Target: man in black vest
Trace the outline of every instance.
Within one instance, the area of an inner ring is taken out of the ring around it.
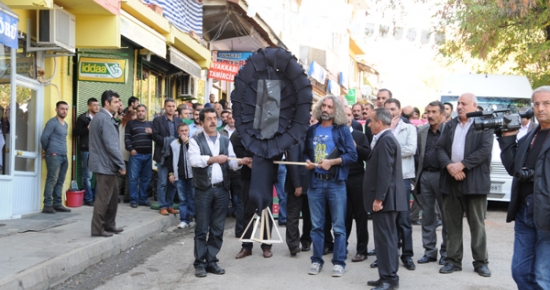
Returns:
[[[219,134],[216,129],[218,117],[216,111],[212,108],[205,108],[200,113],[199,119],[204,130],[189,141],[189,160],[191,164],[193,173],[193,185],[195,189],[195,197],[196,221],[194,254],[195,258],[194,264],[196,277],[206,277],[207,272],[219,275],[225,274],[225,270],[217,265],[218,260],[216,256],[222,247],[226,213],[229,201],[229,169],[238,170],[240,165],[253,163],[251,158],[246,158],[240,161],[229,161],[227,157],[236,157],[233,148],[228,138]]]

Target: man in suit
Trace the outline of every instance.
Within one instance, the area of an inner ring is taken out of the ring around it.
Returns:
[[[519,289],[550,289],[550,278],[548,271],[550,264],[550,197],[550,171],[546,170],[550,167],[550,143],[548,139],[550,135],[550,86],[543,86],[534,90],[532,97],[534,113],[540,125],[536,129],[517,141],[515,135],[519,131],[503,132],[503,136],[498,139],[501,150],[501,160],[509,174],[514,176],[512,187],[510,203],[508,209],[507,222],[515,221],[514,230],[514,246],[512,262],[512,275]],[[524,168],[532,169],[532,174],[518,175],[519,172],[525,172]]]
[[[287,208],[286,242],[288,246],[291,256],[293,256],[302,251],[306,251],[310,250],[311,240],[310,232],[312,227],[307,194],[310,180],[310,173],[304,166],[298,165],[287,165],[287,173],[285,185],[285,191],[288,193]],[[303,160],[304,143],[301,142],[287,150],[286,155],[287,161],[293,161],[297,162]],[[300,237],[299,223],[300,215],[301,211],[303,223],[302,230],[302,236]],[[300,249],[300,242],[302,246]]]
[[[373,135],[369,126],[370,120],[370,114],[374,111],[374,107],[373,104],[369,103],[366,103],[363,107],[363,114],[365,117],[366,122],[364,128],[365,135],[367,138],[369,145],[372,141],[373,137]]]
[[[415,193],[421,195],[422,201],[422,240],[425,251],[424,256],[417,261],[421,264],[437,261],[437,236],[436,231],[438,220],[436,213],[436,204],[441,210],[443,206],[442,196],[439,188],[440,170],[440,166],[437,154],[437,142],[441,134],[446,116],[443,104],[439,101],[434,101],[429,103],[426,110],[428,117],[429,126],[422,126],[418,131],[417,145],[418,163],[418,167],[416,177]],[[445,222],[442,220],[442,236],[440,265],[444,265],[446,254],[446,243],[447,239]]]
[[[96,173],[97,183],[96,199],[94,205],[91,233],[94,236],[111,237],[113,233],[117,234],[123,231],[122,227],[117,229],[115,220],[118,206],[118,195],[117,172],[122,175],[126,174],[126,166],[120,151],[120,142],[118,125],[114,120],[113,115],[118,110],[119,94],[113,91],[107,90],[102,94],[101,101],[103,107],[94,117],[90,124],[89,135],[89,170]]]
[[[349,171],[349,165],[357,160],[357,155],[349,129],[346,125],[347,121],[342,104],[335,96],[326,96],[315,104],[313,108],[313,115],[319,122],[308,129],[304,152],[304,156],[306,163],[306,169],[310,170],[310,183],[308,193],[308,198],[312,220],[312,231],[311,235],[314,246],[309,275],[317,275],[323,267],[324,262],[322,258],[323,251],[325,218],[328,205],[332,218],[332,225],[335,237],[332,276],[337,277],[343,276],[345,267],[346,252],[345,213],[347,201],[345,184]]]
[[[521,127],[517,133],[517,140],[521,139],[522,137],[526,135],[533,130],[538,126],[528,118],[521,117]]]
[[[463,217],[465,212],[470,228],[474,270],[481,276],[490,277],[491,273],[488,267],[488,257],[486,236],[484,218],[485,220],[487,195],[490,191],[490,170],[491,154],[493,146],[493,129],[476,133],[473,124],[473,119],[469,119],[465,114],[476,111],[477,103],[477,97],[469,92],[459,96],[457,108],[458,117],[446,122],[437,144],[437,153],[441,168],[440,179],[440,190],[443,195],[443,215],[447,228],[447,255],[445,265],[440,269],[440,273],[446,274],[462,270],[463,246]]]
[[[392,120],[392,114],[384,108],[377,108],[371,116],[370,127],[374,135],[371,153],[367,160],[365,175],[363,182],[364,206],[366,210],[372,212],[374,240],[378,265],[379,279],[374,281],[368,281],[368,286],[375,286],[374,290],[391,289],[399,289],[399,277],[397,273],[399,265],[398,258],[398,244],[397,221],[399,212],[407,211],[408,207],[406,201],[402,170],[401,155],[401,148],[397,140],[391,132],[390,127]]]
[[[358,156],[357,161],[349,165],[350,172],[346,181],[347,201],[346,222],[346,238],[349,240],[354,219],[356,223],[356,234],[357,238],[356,255],[350,260],[353,262],[359,262],[367,259],[367,247],[369,237],[367,223],[367,212],[364,207],[363,194],[363,183],[365,162],[371,151],[370,145],[368,144],[366,136],[361,132],[351,128],[351,120],[355,117],[349,107],[345,107],[344,110],[348,120],[347,124],[350,130]]]
[[[155,142],[155,146],[153,158],[157,164],[158,174],[158,178],[157,191],[160,214],[164,215],[180,213],[178,210],[173,209],[173,203],[176,190],[175,185],[168,181],[169,175],[168,177],[169,170],[167,164],[165,164],[165,157],[170,154],[170,143],[179,137],[178,136],[177,128],[182,122],[181,118],[175,118],[176,103],[173,99],[167,98],[164,103],[165,115],[156,117],[153,121],[153,131],[152,138]]]

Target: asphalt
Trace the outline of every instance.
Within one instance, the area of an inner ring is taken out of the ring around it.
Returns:
[[[72,213],[40,214],[32,214],[16,220],[0,220],[0,290],[9,289],[47,289],[62,282],[90,266],[119,253],[179,223],[179,215],[162,216],[157,211],[144,207],[132,208],[127,204],[120,203],[118,208],[117,219],[117,226],[125,229],[122,233],[109,238],[91,236],[91,223],[93,208],[86,206],[72,209]]]

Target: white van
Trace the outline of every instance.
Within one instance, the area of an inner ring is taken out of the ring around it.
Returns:
[[[472,93],[477,96],[479,106],[486,110],[488,109],[499,110],[511,108],[512,113],[516,113],[523,108],[530,107],[531,100],[532,88],[527,78],[523,76],[489,75],[465,74],[455,74],[447,77],[443,83],[440,90],[440,99],[443,103],[447,102],[453,104],[455,113],[453,117],[456,116],[456,110],[458,97],[462,94],[468,92]],[[500,159],[500,149],[496,137],[493,146],[491,166],[491,191],[488,196],[488,200],[509,202],[511,193],[512,178],[504,168]]]

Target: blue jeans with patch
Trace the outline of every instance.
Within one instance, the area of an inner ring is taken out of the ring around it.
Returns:
[[[83,189],[85,190],[84,199],[85,202],[90,202],[94,201],[96,192],[92,189],[91,184],[92,174],[93,173],[88,170],[88,164],[89,152],[87,151],[83,151],[81,152],[82,156],[82,181]]]
[[[194,190],[192,183],[193,179],[178,179],[175,184],[176,186],[180,202],[179,205],[180,221],[185,222],[188,224],[190,223],[190,216],[195,216]]]
[[[145,204],[147,201],[147,190],[152,177],[152,154],[144,154],[138,153],[135,155],[130,155],[129,162],[129,182],[130,202],[133,203]]]
[[[346,251],[346,234],[345,219],[347,203],[346,186],[345,181],[327,180],[320,180],[313,175],[307,195],[308,199],[312,223],[311,237],[313,244],[313,255],[311,258],[311,263],[316,263],[324,264],[323,256],[324,241],[325,211],[328,207],[331,213],[332,222],[332,226],[334,234],[334,246],[332,264],[345,267]]]
[[[54,206],[54,207],[62,205],[62,191],[68,167],[68,160],[66,155],[58,155],[47,154],[45,157],[47,169],[47,176],[44,191],[44,199],[43,203],[45,207],[48,206]]]
[[[530,208],[532,205],[532,198],[528,198],[526,202],[522,202],[519,207],[516,215],[514,229],[515,234],[514,245],[514,251],[512,261],[512,276],[517,285],[518,289],[522,290],[535,289],[550,289],[550,231],[543,231],[535,227],[533,212]]]

